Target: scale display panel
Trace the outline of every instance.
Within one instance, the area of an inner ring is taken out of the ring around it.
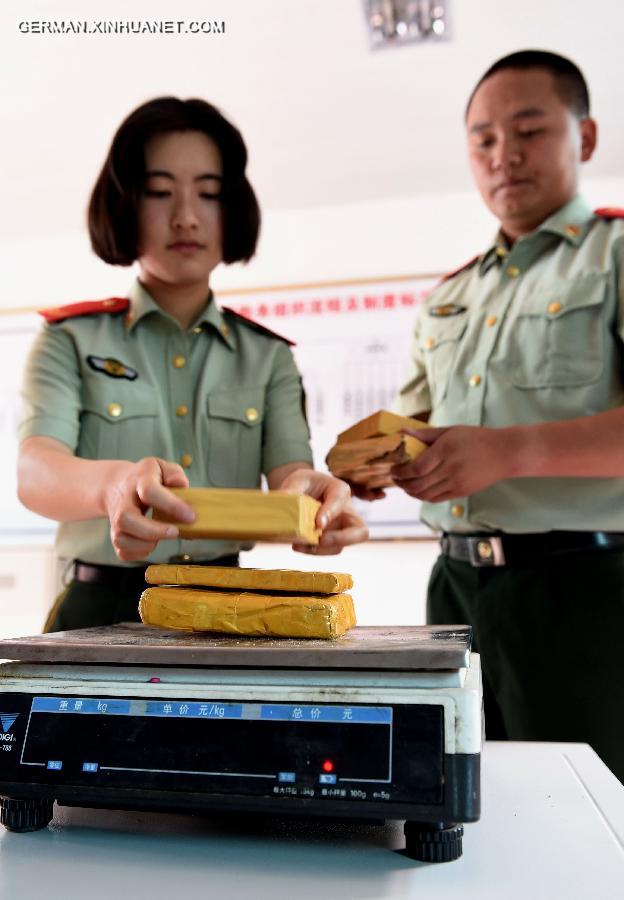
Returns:
[[[175,778],[176,789],[248,795],[288,794],[302,797],[405,801],[443,803],[444,733],[442,706],[303,704],[111,697],[28,695],[14,695],[13,702],[12,744],[11,780],[50,783],[56,780],[77,785],[164,788]],[[8,777],[5,753],[0,760],[0,778]]]

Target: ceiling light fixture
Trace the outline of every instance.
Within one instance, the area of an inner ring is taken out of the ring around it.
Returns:
[[[372,48],[401,45],[418,41],[447,39],[449,35],[448,7],[450,0],[363,0],[364,11],[371,38]]]

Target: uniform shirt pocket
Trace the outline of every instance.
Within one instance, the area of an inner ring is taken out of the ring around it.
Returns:
[[[447,392],[453,365],[456,359],[460,342],[467,326],[467,314],[463,312],[453,316],[439,318],[432,316],[426,316],[424,320],[420,340],[420,348],[424,359],[433,407],[439,404],[444,398]]]
[[[158,403],[156,393],[152,386],[138,381],[112,380],[96,375],[85,382],[78,451],[79,456],[96,459],[122,459],[136,461],[147,456],[162,455],[163,449],[157,445],[156,427],[158,419]]]
[[[532,389],[551,387],[572,387],[596,382],[601,376],[604,365],[604,352],[606,276],[601,273],[592,273],[570,281],[560,281],[548,286],[540,286],[538,293],[520,300],[520,309],[512,326],[513,344],[509,359],[512,382],[519,388]]]
[[[216,391],[207,396],[207,408],[209,433],[208,448],[208,472],[211,485],[225,487],[256,488],[260,482],[265,402],[265,389],[257,388]]]

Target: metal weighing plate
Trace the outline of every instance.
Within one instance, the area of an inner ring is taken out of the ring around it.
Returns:
[[[52,663],[124,664],[220,667],[268,667],[389,670],[441,670],[468,667],[472,630],[466,626],[356,627],[336,640],[299,639],[251,637],[168,631],[130,622],[117,625],[54,633],[21,638],[0,640],[0,659]]]

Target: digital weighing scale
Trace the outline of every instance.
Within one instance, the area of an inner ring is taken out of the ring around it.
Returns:
[[[0,658],[16,661],[0,664],[0,821],[11,831],[30,831],[45,827],[52,818],[53,801],[72,806],[212,812],[216,810],[373,821],[405,820],[406,856],[433,862],[452,860],[461,854],[462,823],[476,821],[480,812],[480,759],[482,736],[482,693],[479,655],[470,652],[471,631],[464,627],[357,627],[336,641],[246,638],[164,631],[135,623],[0,641]]]

